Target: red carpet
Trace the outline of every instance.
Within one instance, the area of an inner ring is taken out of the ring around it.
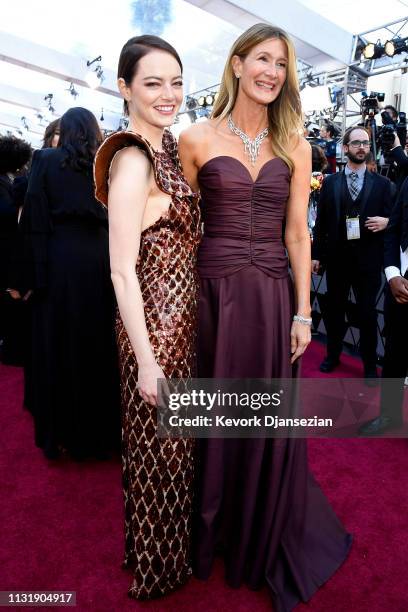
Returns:
[[[238,590],[228,589],[223,580],[222,564],[218,563],[208,583],[192,579],[183,589],[164,599],[142,604],[128,599],[126,594],[131,578],[121,567],[123,545],[121,476],[119,460],[100,463],[47,462],[33,443],[31,415],[22,409],[22,373],[20,369],[0,365],[0,426],[2,431],[0,453],[2,502],[0,511],[2,531],[0,558],[0,590],[76,590],[78,611],[88,611],[209,612],[271,612],[271,604],[266,591],[252,592],[244,587]],[[408,549],[407,511],[408,505],[408,440],[377,439],[373,440],[309,440],[309,452],[312,469],[339,516],[355,539],[350,556],[333,578],[317,593],[309,604],[299,606],[297,610],[348,612],[407,612],[408,596],[406,586],[406,557]],[[304,375],[317,376],[317,367],[323,355],[324,346],[314,342],[303,365]],[[349,377],[361,375],[360,362],[351,357],[344,357],[341,371],[335,374]]]

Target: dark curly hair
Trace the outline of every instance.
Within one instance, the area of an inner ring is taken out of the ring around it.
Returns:
[[[25,165],[30,161],[32,153],[31,145],[27,142],[13,136],[0,136],[0,174],[14,173]]]
[[[95,117],[89,110],[81,107],[74,107],[65,112],[60,121],[60,136],[58,146],[63,149],[66,154],[62,162],[62,167],[70,166],[73,170],[87,174],[92,174],[93,164],[95,154],[103,139],[102,134]]]

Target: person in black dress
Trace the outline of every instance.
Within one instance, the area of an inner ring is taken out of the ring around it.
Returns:
[[[13,182],[16,176],[26,165],[29,161],[32,153],[30,144],[12,136],[1,136],[0,141],[0,323],[1,359],[3,363],[14,365],[22,365],[24,358],[24,334],[25,292],[21,286],[17,286],[15,282],[15,266],[16,252],[18,248],[17,240],[18,228],[18,208],[13,188]]]
[[[114,333],[114,300],[109,267],[107,213],[95,199],[92,175],[93,159],[102,138],[95,116],[84,108],[72,108],[61,117],[59,146],[35,152],[24,206],[20,223],[24,246],[25,284],[34,290],[33,309],[32,356],[33,360],[31,409],[34,417],[36,443],[48,458],[56,458],[62,448],[68,450],[75,459],[90,456],[104,457],[120,438],[119,388]]]

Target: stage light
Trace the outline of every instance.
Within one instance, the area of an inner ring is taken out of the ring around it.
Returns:
[[[129,118],[127,117],[122,116],[120,119],[118,129],[118,131],[123,131],[127,130],[129,123]]]
[[[194,110],[196,108],[197,104],[196,100],[192,97],[187,97],[186,102],[186,109],[190,111],[190,110]]]
[[[75,88],[73,82],[71,82],[69,86],[66,90],[67,91],[69,91],[72,96],[75,100],[77,98],[79,94]]]
[[[206,102],[205,101],[205,96],[200,96],[197,101],[198,106],[203,107],[204,107]]]
[[[206,106],[212,106],[214,102],[214,96],[212,94],[205,96],[205,102]]]
[[[386,42],[384,46],[386,55],[390,57],[408,51],[408,38],[403,39],[399,38],[395,38]]]
[[[384,48],[378,40],[377,43],[368,43],[365,47],[363,51],[363,54],[365,58],[370,60],[377,59],[382,56],[384,52]]]
[[[387,40],[384,46],[385,52],[386,56],[393,57],[395,53],[395,46],[394,41],[390,40],[388,42]]]
[[[41,112],[43,116],[51,115],[55,113],[55,109],[52,103],[53,98],[53,94],[49,92],[44,98],[45,103],[41,108]]]
[[[101,66],[99,63],[93,70],[89,70],[85,77],[85,79],[90,88],[95,89],[100,86],[104,79],[103,71]],[[102,56],[97,56],[93,61],[87,61],[87,65],[88,69],[93,63],[102,61]]]

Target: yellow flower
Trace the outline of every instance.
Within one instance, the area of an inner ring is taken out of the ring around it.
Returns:
[[[311,179],[311,190],[314,191],[318,189],[320,189],[320,181],[317,179],[313,177]]]

